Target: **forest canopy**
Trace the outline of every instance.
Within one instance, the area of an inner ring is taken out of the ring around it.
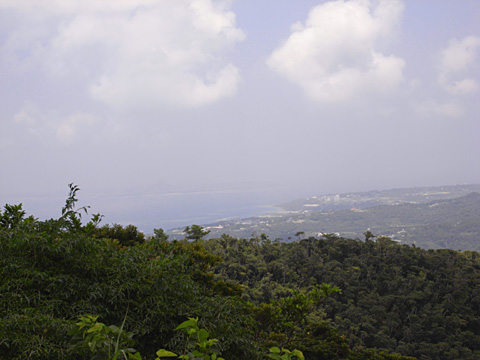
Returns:
[[[70,184],[70,191],[60,218],[41,221],[26,214],[21,205],[6,205],[0,215],[0,351],[3,359],[70,359],[111,358],[104,345],[109,337],[115,335],[113,345],[123,344],[130,358],[156,359],[160,350],[185,355],[196,333],[205,343],[202,359],[221,357],[227,360],[272,358],[282,355],[300,358],[300,353],[307,359],[474,359],[480,358],[480,255],[473,251],[425,250],[413,246],[399,245],[384,237],[369,236],[365,241],[346,239],[327,234],[320,238],[311,237],[288,243],[270,240],[267,235],[242,239],[227,236],[206,240],[202,239],[203,229],[191,226],[192,240],[170,241],[162,229],[156,229],[153,236],[146,237],[133,226],[100,225],[101,215],[95,213],[87,223],[80,218],[88,212],[88,207],[76,209],[78,187]],[[106,340],[96,345],[81,346],[92,332]],[[186,332],[176,328],[185,322],[189,324]]]

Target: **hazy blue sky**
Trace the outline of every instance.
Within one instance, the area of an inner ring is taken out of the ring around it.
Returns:
[[[83,189],[79,196],[94,205],[94,211],[115,213],[110,221],[124,221],[153,194],[218,191],[248,193],[259,201],[273,201],[325,193],[429,185],[480,183],[480,0],[361,0],[339,1],[287,0],[75,0],[0,0],[0,152],[2,156],[0,179],[1,204],[23,202],[27,212],[42,216],[56,216],[65,198],[68,183],[75,182]],[[151,210],[163,207],[163,215],[169,211],[165,201],[152,202]],[[262,199],[261,192],[271,194]]]

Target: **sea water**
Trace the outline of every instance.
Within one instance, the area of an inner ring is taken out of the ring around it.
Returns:
[[[105,221],[123,224],[133,224],[146,233],[152,233],[154,228],[162,228],[166,230],[197,224],[204,225],[227,219],[242,218],[274,213],[280,210],[274,205],[286,200],[282,194],[268,189],[261,190],[244,190],[240,191],[234,190],[176,193],[169,193],[130,195],[116,198],[113,204],[109,204]]]

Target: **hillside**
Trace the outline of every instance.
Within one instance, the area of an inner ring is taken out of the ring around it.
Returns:
[[[285,214],[281,214],[220,222],[206,225],[211,237],[217,237],[224,233],[237,237],[249,237],[253,234],[259,235],[263,233],[268,234],[273,239],[279,238],[287,242],[297,238],[295,234],[320,237],[323,233],[333,233],[343,237],[363,239],[363,233],[368,230],[377,235],[387,236],[400,243],[411,244],[426,248],[449,248],[457,250],[480,250],[480,193],[471,193],[457,198],[443,199],[426,202],[398,202],[394,204],[385,204],[363,208],[355,208],[340,210],[291,211]],[[174,237],[182,236],[182,229],[177,229],[171,233]],[[389,198],[392,203],[394,198]]]
[[[480,359],[480,255],[476,252],[459,252],[451,250],[425,250],[414,246],[400,245],[383,237],[376,240],[361,241],[329,236],[323,239],[308,238],[288,243],[255,238],[239,239],[225,236],[205,242],[207,248],[225,260],[214,269],[221,277],[241,284],[244,289],[242,298],[255,303],[279,299],[289,294],[290,289],[308,289],[312,286],[323,282],[339,287],[342,291],[326,300],[323,311],[334,327],[348,336],[352,347],[381,348],[425,360]],[[337,357],[325,357],[325,359],[337,359]]]
[[[355,192],[340,194],[332,194],[316,196],[296,200],[278,205],[278,207],[291,212],[309,212],[329,210],[358,209],[362,209],[379,205],[395,205],[409,203],[417,204],[431,202],[435,200],[439,200],[450,199],[464,196],[472,192],[480,192],[480,184],[468,184],[464,185],[439,186],[431,187],[424,187],[404,188],[385,190],[377,190],[362,192]]]

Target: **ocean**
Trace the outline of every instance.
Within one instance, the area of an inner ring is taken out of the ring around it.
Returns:
[[[92,214],[101,213],[104,217],[101,224],[111,224],[115,223],[123,225],[133,224],[146,234],[152,234],[154,228],[161,228],[165,230],[197,224],[204,225],[226,219],[243,218],[275,213],[280,210],[275,205],[291,200],[293,196],[283,189],[273,188],[265,188],[252,190],[238,189],[206,191],[168,192],[151,192],[137,193],[133,192],[96,194],[81,191],[78,195],[79,200],[77,208],[88,205],[88,215],[82,214],[84,223],[88,221]],[[41,196],[19,197],[7,199],[7,203],[14,204],[22,202],[28,216],[33,215],[40,220],[61,217],[61,209],[65,203],[65,196]]]
[[[197,224],[204,225],[226,219],[243,218],[275,213],[280,210],[274,205],[292,199],[273,190],[264,189],[260,190],[231,190],[181,193],[167,193],[119,196],[111,199],[110,203],[103,203],[101,207],[106,207],[104,221],[108,223],[132,224],[136,226],[146,234],[152,233],[154,228],[161,228],[165,230]]]

